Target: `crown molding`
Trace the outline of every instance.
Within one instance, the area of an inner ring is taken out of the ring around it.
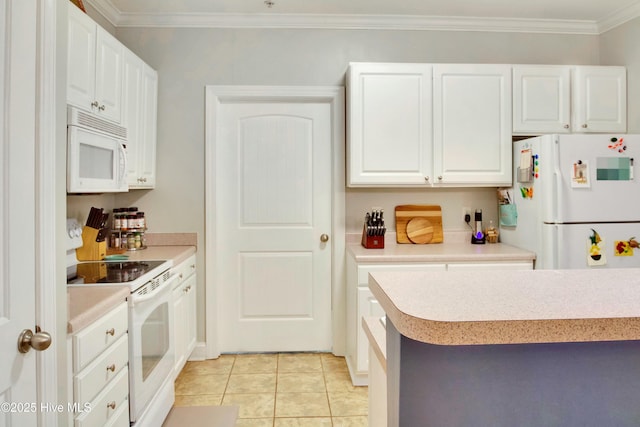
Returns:
[[[605,17],[598,22],[598,33],[600,34],[604,33],[625,23],[633,19],[640,17],[640,1],[628,7],[621,9]]]
[[[299,29],[378,30],[441,31],[471,31],[599,35],[640,15],[640,2],[612,14],[600,21],[523,19],[509,18],[487,18],[432,16],[327,14],[283,14],[271,13],[249,14],[214,13],[183,13],[177,14],[155,13],[130,13],[120,12],[110,0],[83,0],[116,27],[242,28]]]

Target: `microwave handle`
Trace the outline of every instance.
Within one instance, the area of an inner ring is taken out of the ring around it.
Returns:
[[[121,170],[120,171],[120,176],[119,178],[120,182],[125,182],[126,178],[128,167],[127,163],[126,148],[125,144],[121,143],[119,143],[119,154]]]

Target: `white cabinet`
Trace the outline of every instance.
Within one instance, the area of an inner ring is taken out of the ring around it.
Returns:
[[[172,296],[174,308],[174,331],[175,351],[176,355],[175,359],[174,374],[175,378],[181,372],[196,344],[196,270],[196,256],[195,254],[172,269],[172,275],[178,275],[179,278],[172,292]]]
[[[513,132],[517,134],[568,133],[626,132],[626,71],[625,67],[603,66],[571,66],[515,65],[513,69]]]
[[[580,66],[573,68],[572,87],[574,100],[573,121],[572,127],[574,132],[603,132],[622,133],[626,132],[627,101],[626,96],[626,68],[619,67]]]
[[[533,261],[456,262],[436,263],[395,263],[391,262],[381,263],[357,263],[353,256],[347,256],[347,270],[346,274],[347,286],[347,340],[346,359],[351,378],[354,385],[368,385],[369,355],[368,348],[369,344],[362,323],[362,317],[382,317],[385,313],[369,289],[368,284],[369,273],[379,272],[408,271],[429,271],[498,270],[533,270]]]
[[[68,49],[67,72],[67,103],[88,111],[91,111],[102,117],[120,124],[122,117],[122,68],[123,48],[121,43],[110,34],[94,22],[91,18],[70,2],[68,2]]]
[[[511,91],[511,65],[473,64],[435,64],[434,69],[434,165],[435,185],[472,186],[488,186],[511,185],[512,180]]]
[[[93,427],[102,426],[129,427],[128,344],[128,317],[127,302],[121,304],[85,328],[68,337],[67,347],[71,372],[69,384],[69,390],[73,392],[73,398],[67,408],[70,417],[69,424],[78,427]]]
[[[154,70],[128,49],[124,48],[123,87],[123,125],[127,128],[128,136],[127,146],[128,174],[129,189],[155,188],[156,156],[157,99],[157,89],[158,79],[157,72]]]
[[[348,112],[348,186],[484,186],[511,185],[511,69],[509,65],[351,63],[347,74]]]
[[[374,264],[357,264],[351,255],[347,259],[347,343],[346,360],[351,376],[354,385],[367,385],[369,364],[368,357],[368,341],[361,324],[363,317],[380,317],[385,314],[378,302],[373,296],[368,287],[368,276],[370,272],[391,271],[446,271],[446,264],[436,263],[396,263]]]
[[[432,66],[423,64],[354,63],[350,67],[347,75],[348,131],[348,185],[424,185],[432,176]]]
[[[513,132],[526,134],[549,133],[567,133],[571,131],[571,108],[570,67],[562,66],[513,66]]]

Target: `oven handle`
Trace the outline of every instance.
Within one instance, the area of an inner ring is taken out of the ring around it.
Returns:
[[[175,274],[168,279],[162,285],[152,292],[148,294],[143,296],[139,296],[133,292],[131,299],[130,306],[134,306],[154,298],[161,292],[166,288],[180,276],[177,274]]]

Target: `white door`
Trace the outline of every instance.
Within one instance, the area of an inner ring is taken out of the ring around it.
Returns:
[[[315,103],[301,101],[227,102],[218,107],[216,139],[215,189],[218,201],[215,207],[218,299],[219,343],[221,352],[326,351],[331,349],[331,242],[325,240],[330,237],[332,204],[332,130],[331,109],[329,103]]]
[[[0,363],[0,403],[4,405],[0,414],[0,426],[35,426],[37,421],[36,370],[36,353],[32,350],[25,354],[18,353],[18,337],[23,329],[33,329],[35,324],[35,276],[36,272],[35,229],[35,170],[36,64],[35,60],[37,0],[1,0],[0,5],[0,81],[4,83],[0,87],[0,190],[2,194],[0,201]]]

